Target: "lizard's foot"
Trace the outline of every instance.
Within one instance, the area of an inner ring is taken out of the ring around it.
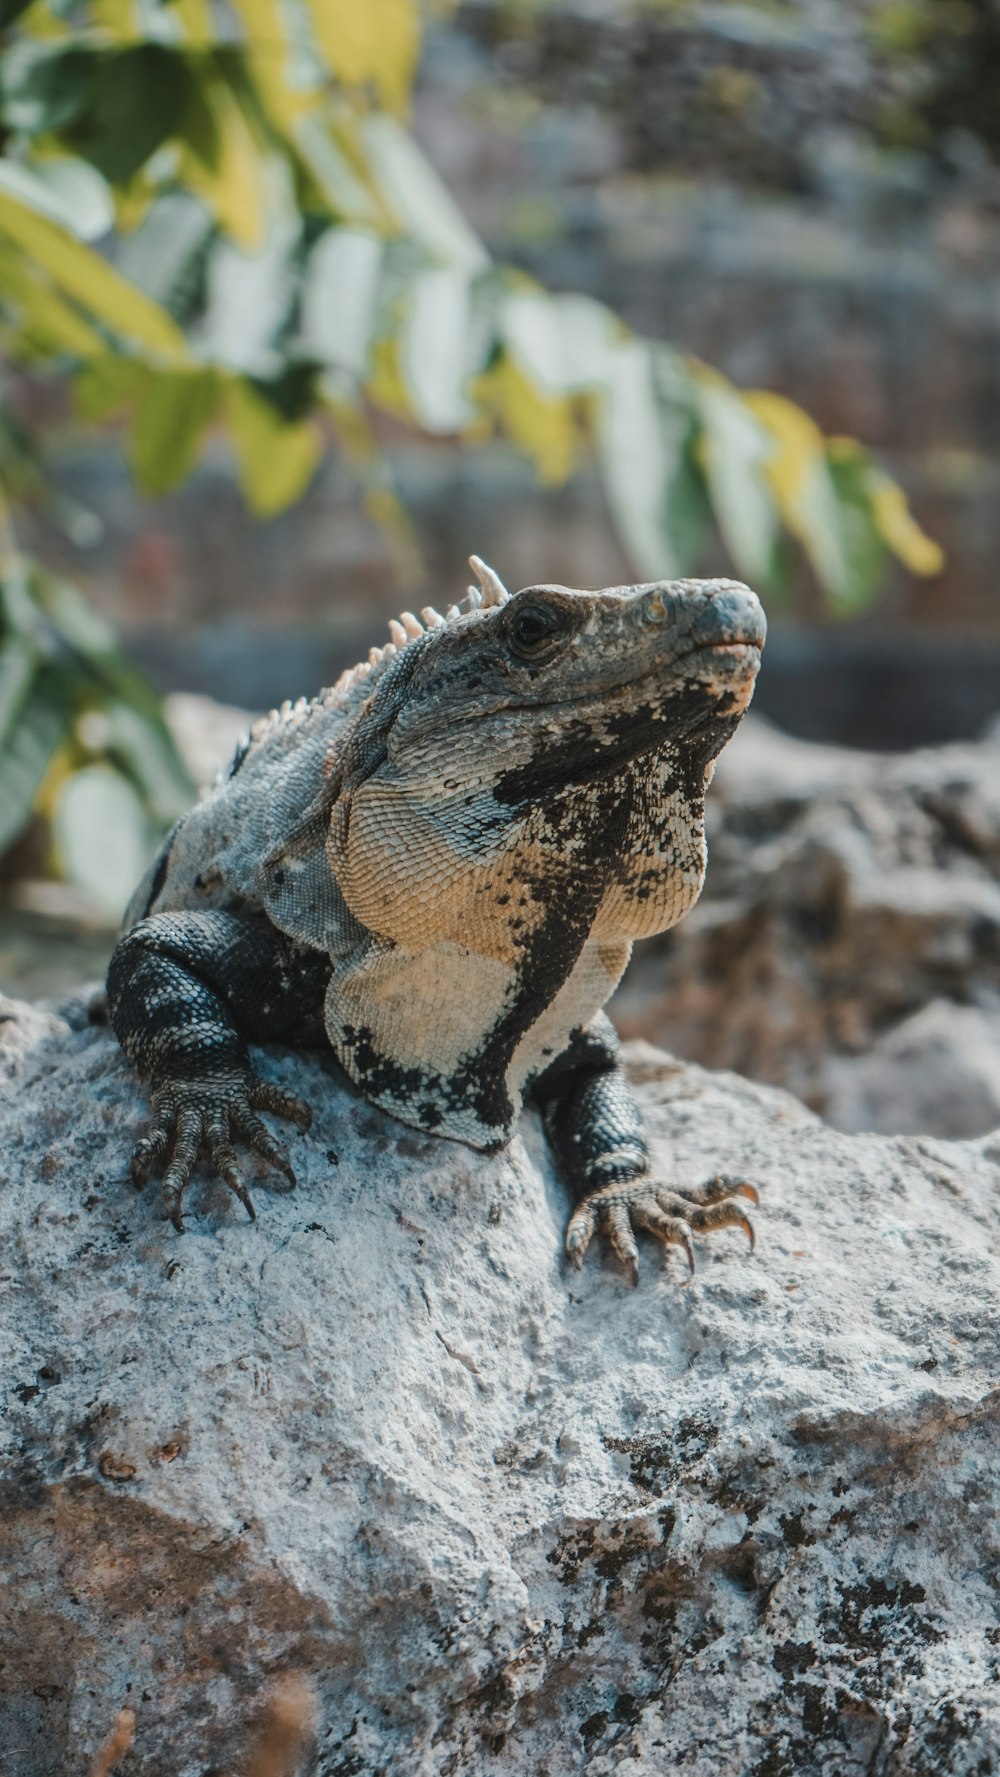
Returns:
[[[754,1230],[742,1204],[744,1199],[756,1204],[759,1198],[752,1184],[721,1174],[700,1188],[680,1195],[658,1184],[647,1174],[626,1182],[610,1184],[584,1198],[573,1213],[567,1229],[566,1250],[570,1262],[578,1268],[596,1230],[607,1237],[634,1285],[638,1282],[638,1251],[634,1230],[645,1229],[667,1245],[675,1244],[684,1249],[692,1275],[695,1267],[692,1236],[732,1226],[742,1227],[754,1247]]]
[[[178,1232],[183,1232],[182,1199],[199,1152],[205,1148],[211,1165],[244,1207],[251,1220],[257,1219],[233,1145],[236,1138],[262,1157],[288,1182],[271,1188],[291,1191],[297,1182],[287,1153],[256,1114],[256,1110],[269,1110],[296,1123],[304,1131],[311,1125],[311,1112],[307,1104],[293,1094],[248,1072],[229,1071],[200,1081],[172,1080],[162,1082],[151,1092],[152,1126],[136,1144],[131,1157],[131,1174],[137,1189],[143,1186],[154,1162],[169,1156],[162,1183],[166,1213]]]

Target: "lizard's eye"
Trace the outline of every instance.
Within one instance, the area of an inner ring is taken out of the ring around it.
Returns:
[[[564,633],[565,623],[561,612],[549,605],[538,602],[527,602],[521,605],[510,621],[508,633],[511,650],[519,660],[537,661],[550,651]]]

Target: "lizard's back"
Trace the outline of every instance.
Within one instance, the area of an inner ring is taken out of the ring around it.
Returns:
[[[175,826],[130,901],[122,923],[125,931],[150,914],[187,910],[260,911],[295,940],[332,954],[338,949],[346,908],[325,856],[325,825],[307,818],[321,786],[336,763],[339,742],[364,698],[365,686],[347,674],[336,686],[313,699],[286,705],[254,724],[226,769],[194,808]]]

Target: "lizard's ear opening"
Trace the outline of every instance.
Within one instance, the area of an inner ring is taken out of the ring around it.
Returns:
[[[500,605],[506,602],[510,595],[496,572],[478,556],[474,554],[469,556],[469,564],[479,584],[478,591],[470,586],[469,593],[474,603],[487,607]]]

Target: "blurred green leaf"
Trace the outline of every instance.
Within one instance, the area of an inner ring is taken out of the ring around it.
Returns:
[[[30,590],[38,623],[44,623],[47,631],[88,665],[104,667],[106,661],[118,659],[117,643],[112,626],[90,606],[74,586],[60,578],[37,569],[30,575]]]
[[[490,263],[487,251],[465,220],[443,182],[407,131],[393,118],[373,111],[363,121],[361,137],[373,175],[401,229],[433,258],[471,272],[487,270]]]
[[[36,647],[44,634],[44,626],[34,594],[33,577],[30,565],[25,556],[17,555],[0,561],[0,612],[3,630],[15,636],[26,638]]]
[[[177,131],[190,91],[189,75],[181,58],[168,48],[149,42],[95,55],[87,80],[85,103],[61,132],[66,142],[114,184],[126,184],[162,143]],[[58,127],[47,121],[42,127],[49,129]]]
[[[129,458],[140,490],[154,497],[170,492],[183,481],[195,466],[206,431],[219,405],[221,389],[218,373],[211,369],[196,369],[148,376],[135,405],[131,424]]]
[[[21,708],[17,721],[0,744],[0,854],[9,847],[29,823],[40,784],[57,751],[67,738],[69,726],[67,712],[62,702],[38,682]]]
[[[109,353],[93,359],[77,374],[73,386],[74,407],[79,419],[92,423],[98,423],[120,413],[146,383],[147,371],[143,365],[130,358]]]
[[[6,29],[32,4],[32,0],[0,0],[0,30]]]
[[[8,128],[32,135],[63,130],[78,118],[89,102],[92,82],[99,58],[92,49],[70,44],[28,40],[16,43],[5,50],[0,66],[0,116]]]
[[[499,328],[504,342],[527,374],[547,392],[577,393],[603,388],[622,373],[616,356],[627,334],[622,324],[606,307],[589,297],[570,295],[551,296],[541,289],[515,289],[503,297],[499,314]]]
[[[598,408],[598,454],[612,510],[639,573],[650,578],[670,577],[680,572],[680,563],[666,525],[670,485],[679,470],[688,427],[682,419],[664,416],[654,385],[651,347],[644,340],[628,339],[615,350]]]
[[[6,194],[24,206],[75,234],[75,220],[61,197],[46,180],[38,166],[25,164],[10,158],[0,158],[0,194]]]
[[[162,828],[170,825],[191,805],[192,784],[162,719],[140,710],[134,703],[113,699],[102,706],[102,714],[107,724],[105,750],[127,774],[141,793],[144,807],[154,823]]]
[[[385,250],[383,242],[373,233],[346,228],[329,228],[322,234],[310,253],[303,282],[299,342],[304,353],[359,380],[367,373]]]
[[[184,337],[167,315],[83,243],[75,239],[34,204],[13,192],[9,164],[0,165],[0,240],[5,232],[69,295],[118,334],[158,354],[184,357],[188,354]]]
[[[9,636],[0,641],[0,747],[5,742],[20,713],[35,675],[38,660],[37,651],[30,641],[21,636]]]
[[[710,527],[712,514],[705,478],[697,463],[701,432],[689,379],[684,372],[681,358],[667,346],[657,344],[653,349],[654,381],[662,422],[673,445],[663,524],[666,537],[672,547],[678,571],[682,576],[692,572]]]
[[[869,467],[863,453],[856,448],[830,452],[828,464],[829,476],[838,508],[839,524],[846,571],[844,584],[836,599],[837,606],[845,615],[858,611],[869,603],[884,575],[887,558],[887,549],[876,528],[872,515],[869,481]]]
[[[830,476],[825,439],[813,420],[789,399],[767,391],[750,391],[741,398],[770,434],[771,448],[764,472],[780,515],[789,531],[800,540],[808,555],[821,586],[835,603],[847,599],[847,565],[841,531],[841,512]]]
[[[190,802],[194,790],[160,712],[158,698],[119,653],[112,628],[92,611],[73,586],[37,567],[24,557],[8,558],[0,570],[0,851],[27,825],[43,784],[42,813],[51,813],[53,792],[61,798],[64,790],[46,778],[50,764],[64,750],[60,768],[70,782],[81,751],[122,779],[131,797],[139,799],[146,846],[150,833],[169,824]],[[84,867],[73,864],[77,879],[83,881]]]
[[[260,249],[250,252],[225,239],[216,240],[207,258],[205,284],[205,304],[198,335],[200,349],[217,363],[258,376],[281,372],[282,358],[274,343],[292,309],[295,285],[289,265],[299,243],[302,227],[300,217],[289,213],[273,218]]]
[[[467,389],[469,374],[483,367],[470,361],[471,288],[467,272],[451,267],[435,267],[420,271],[411,284],[402,335],[401,371],[410,395],[411,410],[418,423],[432,433],[455,433],[474,416]]]
[[[751,581],[767,587],[774,577],[779,518],[766,481],[766,468],[772,449],[766,429],[723,378],[701,365],[692,367],[698,409],[703,429],[700,447],[714,512],[727,549],[742,574]]]
[[[118,918],[148,862],[152,833],[141,801],[127,779],[109,765],[97,764],[72,773],[58,788],[53,813],[53,836],[63,871],[109,920]]]
[[[286,423],[270,404],[245,383],[237,379],[229,379],[224,386],[225,409],[236,449],[241,482],[249,502],[262,515],[267,516],[281,510],[302,494],[314,474],[322,453],[320,437],[313,421]]]
[[[96,169],[83,160],[66,157],[37,162],[31,168],[34,177],[51,193],[59,212],[59,218],[83,240],[93,241],[107,234],[114,226],[115,214],[113,197],[106,181]]]

